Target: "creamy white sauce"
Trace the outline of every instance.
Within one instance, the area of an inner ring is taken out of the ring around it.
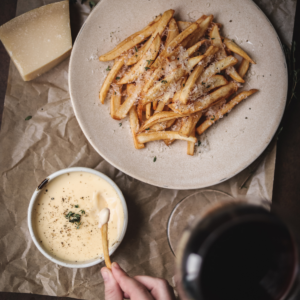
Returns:
[[[74,172],[62,175],[52,180],[42,189],[33,209],[33,227],[39,243],[48,252],[59,259],[72,262],[80,262],[96,258],[103,257],[101,234],[99,226],[99,214],[104,208],[108,208],[110,212],[108,224],[108,235],[109,247],[112,247],[118,241],[123,227],[124,219],[124,214],[122,205],[118,195],[111,185],[101,178],[95,175],[84,172]]]

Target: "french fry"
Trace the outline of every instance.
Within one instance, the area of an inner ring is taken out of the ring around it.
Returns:
[[[174,72],[170,74],[162,80],[154,85],[152,88],[150,88],[142,100],[142,104],[144,105],[148,103],[149,102],[153,102],[158,96],[162,95],[173,82],[177,81],[182,77],[186,75],[187,71],[181,68],[177,68]],[[189,69],[193,69],[195,65],[197,65],[204,57],[203,55],[201,56],[194,57],[189,59],[187,64]]]
[[[140,94],[142,87],[141,83],[140,85],[136,85],[134,90],[131,95],[127,97],[127,98],[124,102],[115,113],[115,119],[120,120],[126,117],[126,116],[133,105],[138,98]]]
[[[102,225],[101,230],[102,239],[103,251],[105,263],[107,268],[111,270],[111,262],[109,254],[108,237],[108,224],[106,223]]]
[[[218,47],[220,48],[220,52],[224,59],[227,56],[224,48],[223,45],[220,34],[219,33],[219,29],[217,25],[215,24],[210,32],[210,36],[211,42],[213,46]]]
[[[157,113],[152,116],[147,120],[144,123],[140,128],[138,131],[138,132],[142,132],[148,128],[149,128],[155,124],[161,122],[167,121],[181,117],[187,116],[188,114],[186,115],[182,115],[174,112],[167,111],[163,111],[158,113]]]
[[[183,123],[179,131],[179,134],[187,137],[191,135],[193,128],[195,128],[195,127],[197,123],[200,119],[202,115],[202,113],[201,111],[193,114],[186,118],[186,119]]]
[[[136,110],[136,106],[134,106],[130,109],[129,113],[129,117],[131,129],[132,134],[135,148],[137,149],[141,149],[145,147],[145,145],[141,143],[138,142],[136,137],[136,133],[139,129],[139,121]]]
[[[224,38],[224,42],[227,48],[233,52],[239,55],[253,64],[257,64],[249,57],[249,55],[236,44],[231,40],[227,38]]]
[[[193,57],[189,59],[187,64],[189,69],[190,70],[191,70],[201,61],[206,57],[204,55],[200,55],[200,56]]]
[[[146,51],[140,61],[136,64],[126,73],[124,75],[117,83],[120,84],[126,84],[134,81],[145,72],[149,69],[152,63],[155,59],[158,53],[160,46],[161,39],[159,35],[157,35],[153,41],[150,47],[147,52]]]
[[[179,35],[179,30],[176,22],[174,18],[172,18],[169,23],[168,33],[165,44],[165,47],[169,47],[168,46],[173,39],[177,36]]]
[[[163,101],[159,101],[156,109],[154,113],[157,113],[163,111],[165,105]]]
[[[153,102],[158,97],[164,93],[170,85],[172,83],[177,80],[181,77],[184,76],[185,72],[183,69],[179,68],[172,73],[166,77],[162,80],[158,82],[151,88],[148,91],[142,100],[143,105],[147,104],[149,102]]]
[[[168,57],[172,55],[175,49],[181,42],[195,31],[198,27],[197,23],[192,23],[189,27],[178,35],[172,40],[168,46],[161,54],[161,56],[166,57]]]
[[[212,42],[213,45],[220,48],[220,54],[222,58],[224,58],[228,55],[227,54],[223,46],[222,40],[220,35],[219,33],[219,29],[217,24],[215,24],[212,29],[210,33],[210,35]],[[226,69],[227,74],[232,78],[238,82],[243,83],[245,83],[244,82],[243,78],[239,75],[233,66],[231,66]]]
[[[181,89],[177,90],[177,91],[174,95],[172,99],[172,102],[176,102],[180,100],[179,99],[181,92],[185,85],[188,77],[186,76],[182,79],[181,84]]]
[[[201,46],[207,42],[209,41],[207,40],[204,40],[200,41],[191,47],[187,49],[185,54],[183,58],[187,58],[192,56]],[[179,53],[181,49],[179,49],[183,46],[180,44],[176,49],[173,54],[171,58],[168,59],[172,60],[176,60]]]
[[[206,15],[202,15],[199,19],[196,20],[196,23],[200,25],[207,17]]]
[[[111,110],[110,108],[111,117],[114,118],[114,115],[116,111],[117,111],[121,104],[122,92],[122,86],[117,86],[112,94],[111,99]]]
[[[194,154],[195,148],[195,143],[193,142],[189,142],[191,141],[187,142],[187,154],[191,156],[195,155]],[[191,135],[189,136],[194,137],[195,137],[195,126],[192,130]]]
[[[213,64],[206,68],[202,75],[198,80],[197,82],[201,83],[207,81],[208,78],[231,66],[235,65],[238,61],[235,57],[231,56],[229,56]]]
[[[158,123],[157,123],[150,127],[150,130],[153,131],[161,131],[166,129],[172,126],[176,121],[176,119],[171,119],[171,120]]]
[[[217,101],[223,98],[227,98],[231,95],[237,90],[237,86],[234,82],[230,82],[229,84],[218,89],[210,94],[199,99],[199,100],[187,105],[174,103],[170,104],[169,106],[174,112],[182,114],[189,114],[206,109],[212,105]]]
[[[177,21],[177,24],[180,32],[181,32],[188,28],[192,23],[192,22]]]
[[[135,84],[131,83],[129,84],[127,84],[126,87],[127,95],[128,97],[132,96],[132,95],[134,92],[135,88]]]
[[[174,12],[172,9],[165,12],[164,13],[159,21],[158,20],[157,26],[155,30],[150,38],[145,44],[142,50],[140,49],[137,53],[136,51],[136,55],[131,57],[126,64],[131,65],[135,63],[140,60],[144,53],[147,52],[154,39],[158,34],[160,37],[167,26],[169,22],[173,16]]]
[[[161,100],[160,100],[156,109],[155,112],[156,113],[163,111],[164,108],[167,103],[168,105],[169,99],[170,101],[171,94],[170,92],[166,92],[163,96]]]
[[[251,63],[247,60],[243,58],[243,59],[239,66],[238,71],[239,75],[243,78],[247,72],[249,68],[250,64]]]
[[[203,92],[204,94],[209,92],[209,91],[218,87],[220,87],[228,84],[228,82],[224,76],[220,75],[215,75],[211,77],[207,80],[207,81],[203,89]]]
[[[208,16],[200,23],[198,28],[193,34],[191,39],[187,45],[187,48],[191,47],[193,45],[201,39],[205,34],[205,33],[210,25],[213,19],[213,15],[209,15],[211,16]]]
[[[140,133],[137,135],[137,139],[139,143],[145,143],[153,141],[159,140],[172,139],[170,140],[176,139],[188,141],[196,143],[197,139],[194,137],[186,137],[179,135],[179,133],[178,132],[170,131],[156,131],[158,132]]]
[[[189,57],[195,53],[202,45],[208,41],[209,40],[204,40],[200,41],[194,45],[187,49],[187,53]]]
[[[200,135],[218,120],[225,114],[232,110],[237,104],[251,95],[258,91],[259,90],[253,89],[252,89],[248,91],[244,91],[240,93],[227,103],[218,110],[214,116],[214,118],[210,117],[205,120],[197,129],[197,133]]]
[[[233,66],[231,66],[226,69],[226,73],[234,80],[238,82],[242,83],[246,82],[243,79],[236,70]]]
[[[156,110],[157,109],[158,101],[159,100],[155,100],[152,102],[153,106],[153,110]]]
[[[150,87],[151,88],[153,86],[154,82],[158,80],[160,77],[162,73],[162,70],[160,69],[156,69],[146,81],[145,85],[144,86],[142,91],[143,93],[147,93]]]
[[[168,130],[178,132],[180,129],[182,124],[182,120],[185,118],[177,118],[179,119],[175,119],[175,121],[174,125]],[[169,146],[176,140],[172,139],[165,139],[164,142],[167,146]]]
[[[146,104],[146,119],[149,119],[151,116],[151,103],[147,103],[149,104]]]
[[[202,65],[197,65],[189,77],[186,83],[184,88],[182,90],[179,97],[179,101],[183,104],[186,104],[188,100],[189,95],[197,80],[203,71],[205,67],[203,63]]]
[[[113,49],[105,54],[100,56],[99,59],[101,61],[107,61],[112,60],[118,57],[123,53],[128,50],[140,43],[155,32],[156,29],[161,18],[161,16],[158,16],[155,21],[153,21],[149,24],[142,30],[138,32],[135,33],[127,38]]]
[[[185,47],[187,43],[186,41],[192,30],[194,30],[199,26],[195,23],[192,23],[186,30],[182,32],[174,38],[168,46],[169,47],[165,47],[165,50],[161,52],[152,66],[153,70],[159,67],[166,61],[166,57],[174,56],[178,56],[179,48],[180,46]],[[198,48],[194,48],[190,47],[192,48],[188,51],[190,57]]]
[[[137,110],[138,118],[141,124],[143,121],[143,109],[144,107],[141,103],[141,101],[139,101],[137,106]]]
[[[185,85],[180,94],[179,101],[184,104],[186,104],[191,91],[200,75],[201,75],[203,71],[205,66],[204,64],[200,64],[195,67],[192,73],[189,77]],[[205,58],[211,55],[213,55],[218,51],[218,47],[210,46],[204,55]]]
[[[103,84],[99,93],[99,99],[102,104],[104,104],[105,99],[109,90],[110,86],[115,79],[118,73],[123,66],[124,64],[124,57],[120,58],[122,59],[115,60],[114,64],[112,68],[109,72]]]

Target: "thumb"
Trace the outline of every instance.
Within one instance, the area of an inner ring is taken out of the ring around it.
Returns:
[[[104,267],[101,269],[101,273],[104,281],[105,287],[105,300],[123,300],[123,294],[117,282],[114,278],[112,273],[108,268]]]

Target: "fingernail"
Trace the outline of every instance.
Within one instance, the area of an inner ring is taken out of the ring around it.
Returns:
[[[105,282],[109,281],[109,273],[106,269],[102,268],[101,271],[102,276]]]
[[[118,263],[114,262],[112,263],[112,267],[116,269],[120,269],[120,265],[119,267]]]

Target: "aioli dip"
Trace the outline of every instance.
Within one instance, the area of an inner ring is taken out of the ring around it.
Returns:
[[[111,185],[103,179],[93,174],[85,172],[71,172],[58,176],[52,180],[42,188],[33,208],[32,219],[33,229],[37,239],[41,246],[50,254],[58,259],[73,262],[81,262],[97,258],[103,258],[101,231],[99,227],[99,214],[102,209],[106,207],[110,209],[110,216],[108,224],[108,238],[109,246],[112,247],[118,240],[122,231],[124,220],[124,213],[121,201],[117,193]]]

